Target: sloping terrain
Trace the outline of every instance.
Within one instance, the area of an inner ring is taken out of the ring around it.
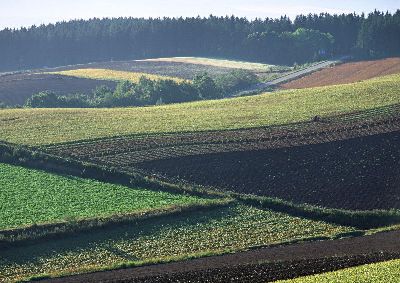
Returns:
[[[106,69],[96,69],[88,68],[86,69],[77,69],[64,71],[54,72],[53,73],[65,76],[69,76],[73,77],[91,79],[101,80],[118,81],[129,81],[135,83],[137,83],[141,77],[145,77],[151,80],[162,80],[164,79],[173,80],[177,82],[182,82],[183,80],[175,77],[171,77],[162,75],[157,75],[145,73],[130,72],[122,71],[118,71]]]
[[[69,235],[63,235],[55,239],[26,242],[2,249],[0,256],[0,274],[11,281],[21,279],[38,274],[49,274],[56,276],[65,273],[69,274],[87,272],[130,265],[138,266],[146,264],[174,261],[194,258],[209,255],[244,250],[253,247],[270,245],[299,240],[317,238],[335,238],[339,235],[353,232],[355,228],[326,223],[293,216],[286,214],[240,204],[233,204],[228,206],[216,207],[208,207],[190,212],[183,212],[136,220],[121,224]]]
[[[193,79],[194,76],[198,74],[207,73],[212,76],[226,74],[236,69],[231,68],[205,65],[176,62],[166,62],[144,61],[133,61],[100,62],[96,63],[84,64],[79,65],[54,68],[45,71],[64,71],[78,69],[84,69],[88,68],[93,69],[107,69],[119,71],[134,72],[144,73],[167,76],[176,77],[184,79]]]
[[[312,283],[335,282],[352,283],[361,281],[366,282],[370,281],[375,282],[396,282],[400,281],[400,260],[391,260],[391,261],[369,264],[356,267],[348,268],[339,271],[324,273],[323,274],[299,278],[281,282],[292,283],[307,283],[314,282]]]
[[[42,145],[118,136],[125,135],[152,134],[236,129],[275,126],[310,121],[316,116],[328,116],[382,107],[400,103],[400,96],[398,92],[400,85],[400,75],[394,75],[352,84],[300,90],[291,90],[239,98],[149,107],[101,109],[26,109],[4,110],[0,111],[0,140],[14,143],[30,145]]]
[[[378,262],[394,258],[400,258],[400,232],[383,233],[362,237],[329,241],[320,241],[283,246],[279,246],[228,255],[198,259],[174,263],[112,271],[48,280],[43,282],[127,282],[136,283],[159,282],[192,282],[196,283],[205,282],[267,282],[330,271],[352,266],[374,262]]]
[[[143,60],[138,61],[145,62],[170,62],[192,64],[210,66],[217,67],[237,69],[243,69],[251,71],[262,72],[266,72],[270,70],[274,66],[260,63],[256,63],[240,61],[233,60],[217,59],[198,57],[172,57],[168,58],[159,58]]]
[[[69,233],[58,231],[57,237],[16,237],[7,242],[0,236],[3,243],[0,258],[0,274],[11,281],[29,278],[56,276],[186,260],[201,257],[255,249],[244,253],[181,262],[170,265],[161,265],[98,275],[93,281],[150,282],[172,282],[189,278],[202,282],[210,281],[223,282],[260,282],[288,278],[400,257],[398,232],[366,237],[335,241],[317,241],[292,245],[297,242],[365,235],[369,229],[398,223],[400,212],[400,170],[400,117],[399,74],[351,84],[329,87],[284,91],[251,97],[141,108],[99,109],[21,109],[0,111],[0,139],[5,141],[1,158],[20,164],[80,176],[93,176],[134,186],[144,180],[157,194],[168,186],[186,195],[209,194],[222,202],[194,210],[174,210],[170,213],[86,228]],[[88,282],[94,274],[76,278]],[[58,194],[42,194],[44,200]],[[28,194],[16,194],[19,199]],[[5,184],[13,185],[8,177]]]
[[[182,180],[192,183],[219,188],[220,190],[278,198],[300,204],[305,203],[313,205],[331,208],[354,210],[400,209],[400,168],[396,165],[400,163],[400,131],[396,133],[302,147],[292,147],[287,149],[269,150],[245,151],[237,153],[220,153],[173,158],[139,163],[134,166],[156,175],[164,176],[168,179],[177,181]]]
[[[161,192],[154,192],[140,188],[132,188],[78,178],[61,176],[48,173],[0,163],[0,205],[2,209],[0,217],[0,232],[5,229],[24,227],[28,225],[59,222],[71,219],[80,219],[98,217],[107,217],[126,213],[139,212],[163,207],[196,204],[203,203],[204,199]]]
[[[116,87],[116,82],[111,81],[77,78],[59,75],[24,73],[19,74],[13,74],[0,76],[0,101],[9,106],[22,105],[34,94],[43,91],[51,91],[61,95],[67,95],[77,93],[81,93],[86,94],[90,93],[98,86],[104,85],[112,89]]]
[[[377,77],[382,76],[400,73],[400,58],[390,58],[386,59],[371,61],[365,61],[346,63],[318,71],[305,77],[282,84],[280,87],[284,89],[297,89],[341,84],[352,83]]]
[[[400,170],[397,165],[400,161],[400,109],[398,105],[331,117],[325,117],[320,121],[284,126],[239,130],[176,134],[125,137],[52,146],[44,149],[50,153],[115,168],[127,172],[143,171],[147,175],[151,175],[174,182],[184,181],[205,186],[211,186],[221,190],[263,196],[273,197],[301,204],[305,203],[332,208],[356,210],[391,209],[400,209]]]

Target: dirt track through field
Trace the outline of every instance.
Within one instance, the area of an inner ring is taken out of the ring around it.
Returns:
[[[95,273],[43,281],[46,282],[151,282],[190,282],[215,282],[264,282],[277,279],[292,278],[300,275],[313,274],[329,270],[333,270],[366,263],[381,261],[394,258],[400,258],[400,231],[393,231],[361,237],[349,238],[337,240],[317,241],[264,248],[233,254],[203,258],[180,262]],[[267,276],[275,273],[275,277]]]
[[[369,79],[376,77],[399,73],[400,73],[400,58],[389,58],[380,60],[355,62],[347,63],[318,71],[302,78],[283,84],[280,87],[284,89],[294,89],[343,84],[356,82]]]

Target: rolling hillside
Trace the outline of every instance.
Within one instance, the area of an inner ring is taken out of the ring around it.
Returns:
[[[90,94],[97,86],[104,85],[112,89],[116,87],[116,82],[112,81],[89,79],[79,78],[53,74],[29,73],[23,73],[19,74],[13,74],[0,76],[0,102],[1,102],[8,106],[24,105],[27,99],[31,97],[34,94],[44,91],[51,91],[61,95],[69,95],[77,93]]]
[[[0,273],[13,280],[51,277],[177,261],[252,249],[262,252],[258,247],[306,241],[364,235],[376,229],[394,229],[383,226],[398,224],[400,219],[398,186],[399,134],[400,75],[391,75],[351,84],[274,92],[250,97],[138,108],[92,109],[13,109],[0,111],[1,140],[19,145],[3,143],[0,157],[30,167],[40,167],[46,170],[73,174],[80,177],[90,174],[116,182],[126,182],[131,188],[7,165],[0,165],[5,177],[2,181],[8,190],[2,192],[8,208],[2,228],[20,226],[15,229],[0,230],[0,246],[6,247],[0,258]],[[275,279],[289,278],[280,272],[282,266],[289,268],[298,276],[325,270],[390,259],[398,256],[395,243],[384,254],[376,243],[372,250],[346,250],[339,258],[329,254],[326,259],[315,257],[294,262],[292,256],[284,262],[264,263],[249,261],[232,270],[232,263],[224,268],[224,275],[245,278],[255,270],[260,270],[259,280],[263,279],[265,270]],[[40,214],[23,212],[19,218],[7,216],[17,212],[11,209],[31,194],[43,196],[33,200],[32,208],[57,206]],[[70,211],[58,203],[76,203],[76,197],[91,201],[87,207],[76,206]],[[145,198],[135,184],[142,181],[152,185]],[[125,196],[140,198],[141,202],[127,202]],[[171,276],[184,279],[189,273],[182,272]],[[102,211],[99,202],[106,203],[110,211]],[[159,192],[168,188],[182,195]],[[126,214],[149,210],[132,218]],[[335,246],[341,240],[334,240],[323,244]],[[57,191],[44,188],[49,181]],[[199,276],[210,276],[207,271],[199,270]],[[71,186],[80,190],[78,194],[70,190]],[[82,215],[84,222],[73,222]],[[8,192],[14,192],[16,199],[10,198]],[[63,216],[66,223],[59,226]],[[37,182],[28,184],[33,177]],[[19,180],[16,187],[12,179]]]
[[[280,87],[284,89],[297,89],[341,84],[352,83],[377,77],[382,76],[400,73],[400,58],[391,58],[379,60],[354,62],[342,64],[329,68],[321,70],[304,77],[281,85]]]
[[[2,129],[0,140],[29,145],[41,145],[123,135],[177,132],[235,129],[279,125],[299,122],[310,121],[315,115],[324,116],[363,110],[396,104],[400,102],[400,96],[398,92],[400,85],[400,75],[393,75],[346,85],[325,87],[310,89],[284,91],[249,97],[211,101],[206,101],[154,107],[110,109],[26,109],[0,110],[0,125]]]

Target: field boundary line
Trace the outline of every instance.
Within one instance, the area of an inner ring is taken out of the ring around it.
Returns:
[[[58,238],[81,233],[87,233],[94,230],[114,227],[131,223],[137,221],[143,221],[158,217],[170,217],[182,213],[188,213],[211,209],[215,209],[231,205],[235,202],[233,199],[217,199],[203,204],[173,205],[156,209],[150,209],[129,213],[100,217],[85,218],[69,221],[56,222],[52,223],[35,224],[20,228],[0,230],[0,248],[5,249],[17,246],[30,244],[34,242]]]

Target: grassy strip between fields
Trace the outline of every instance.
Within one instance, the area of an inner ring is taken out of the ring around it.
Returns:
[[[355,267],[345,269],[333,272],[304,277],[288,280],[277,282],[284,283],[337,283],[341,282],[346,283],[361,283],[365,282],[374,283],[400,282],[400,260],[393,260],[391,261],[371,264]]]
[[[0,163],[0,205],[1,209],[0,222],[0,230],[18,228],[24,228],[33,224],[39,225],[52,223],[79,222],[89,219],[105,219],[114,217],[119,218],[127,214],[140,214],[153,210],[161,210],[172,207],[208,204],[210,200],[198,197],[181,194],[173,194],[165,192],[158,192],[136,187],[134,188],[91,180],[68,176],[61,176],[38,170],[29,169]]]
[[[34,146],[97,138],[136,134],[167,133],[197,131],[234,129],[282,125],[300,122],[309,121],[317,114],[322,117],[337,114],[341,114],[386,106],[400,103],[400,75],[392,75],[379,78],[351,84],[307,89],[281,91],[254,96],[210,101],[205,101],[150,107],[99,109],[17,109],[0,111],[0,139],[9,142]]]
[[[244,202],[244,203],[270,209],[277,211],[282,212],[301,217],[305,217],[311,219],[320,220],[341,225],[351,226],[361,230],[383,227],[387,227],[381,229],[386,229],[388,226],[395,225],[400,223],[400,210],[393,209],[389,210],[354,211],[319,207],[306,204],[297,204],[279,199],[275,198],[262,197],[250,195],[243,195],[232,192],[231,196]]]
[[[339,235],[351,232],[354,228],[331,224],[320,221],[310,220],[268,210],[233,203],[227,206],[213,207],[208,209],[150,218],[145,220],[93,231],[80,233],[78,237],[63,237],[48,241],[13,247],[3,250],[0,259],[0,274],[11,280],[39,274],[79,273],[110,267],[122,266],[141,264],[145,261],[162,260],[168,260],[172,257],[180,257],[184,258],[196,254],[208,253],[212,254],[230,251],[240,251],[255,247],[295,242],[303,240],[335,238]]]
[[[184,193],[201,197],[212,198],[227,198],[229,197],[241,200],[248,204],[266,208],[306,218],[356,227],[358,229],[368,229],[391,225],[400,223],[400,211],[396,210],[357,211],[353,211],[334,209],[330,209],[308,205],[300,205],[274,198],[260,197],[249,195],[243,195],[235,193],[230,194],[214,191],[210,188],[196,187],[185,185],[171,184],[137,174],[119,172],[118,169],[106,168],[94,165],[61,158],[37,152],[33,152],[22,147],[4,144],[0,145],[0,161],[10,162],[15,164],[22,165],[58,173],[66,173],[72,175],[88,178],[92,178],[102,181],[116,183],[128,186],[137,186],[159,191],[163,191],[175,193]]]
[[[208,202],[196,204],[178,205],[171,206],[155,209],[144,210],[135,212],[109,216],[110,217],[95,217],[76,220],[67,220],[60,222],[55,222],[36,224],[31,225],[14,229],[0,230],[0,249],[9,248],[15,246],[24,245],[32,243],[35,241],[53,239],[71,234],[76,234],[80,232],[90,231],[101,228],[108,227],[113,227],[138,221],[143,221],[150,218],[170,215],[174,215],[185,212],[197,211],[230,205],[234,201],[231,199],[215,199]]]
[[[42,170],[57,174],[68,175],[97,180],[97,181],[115,184],[131,187],[142,187],[150,190],[161,191],[176,194],[182,194],[196,196],[206,198],[225,198],[229,196],[225,193],[208,190],[203,188],[184,185],[180,185],[163,182],[154,178],[145,176],[139,173],[132,172],[128,173],[121,172],[116,168],[112,168],[84,162],[77,161],[72,159],[55,156],[22,146],[12,144],[3,142],[0,142],[0,162],[29,168]]]
[[[144,73],[132,72],[111,70],[109,69],[94,69],[88,68],[86,69],[78,69],[63,71],[51,72],[47,74],[57,74],[67,76],[82,78],[102,80],[119,81],[129,81],[135,83],[139,81],[141,77],[144,77],[151,80],[172,80],[176,82],[181,82],[185,80],[173,77],[157,75]]]

